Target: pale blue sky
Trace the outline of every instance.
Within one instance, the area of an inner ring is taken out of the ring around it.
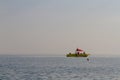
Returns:
[[[119,6],[120,2],[119,0],[1,0],[0,3],[0,54],[19,55],[24,55],[22,54],[29,55],[63,55],[63,57],[66,53],[73,52],[78,47],[93,55],[96,55],[107,56],[108,54],[113,55],[120,55],[120,4]]]

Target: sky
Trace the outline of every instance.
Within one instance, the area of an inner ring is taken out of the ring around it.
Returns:
[[[91,54],[91,56],[120,56],[120,4],[119,6],[120,1],[118,0],[0,0],[0,54],[3,55],[26,55],[55,56],[63,56],[70,52],[75,52],[75,48],[80,48]]]

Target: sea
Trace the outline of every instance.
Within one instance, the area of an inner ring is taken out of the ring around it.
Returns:
[[[87,58],[76,58],[58,57],[51,57],[29,56],[0,56],[0,80],[120,80],[120,58],[114,57],[89,57],[89,61],[87,61]]]

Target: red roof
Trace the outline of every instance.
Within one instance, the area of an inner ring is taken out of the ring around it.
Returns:
[[[76,51],[84,51],[81,49],[77,48]]]

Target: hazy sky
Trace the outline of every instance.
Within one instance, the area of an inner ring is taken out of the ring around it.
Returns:
[[[12,55],[10,54],[23,55],[55,55],[63,55],[63,57],[66,53],[73,52],[78,47],[93,55],[103,55],[101,56],[109,55],[107,56],[114,55],[119,55],[120,57],[120,0],[0,0],[0,54],[7,54]]]

